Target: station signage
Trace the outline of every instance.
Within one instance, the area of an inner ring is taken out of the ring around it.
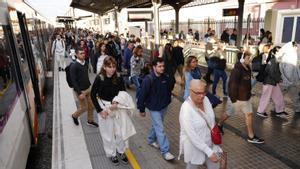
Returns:
[[[223,9],[223,16],[238,16],[238,8],[230,8],[228,9]]]
[[[153,12],[151,11],[128,11],[128,22],[137,22],[152,21],[153,19]]]

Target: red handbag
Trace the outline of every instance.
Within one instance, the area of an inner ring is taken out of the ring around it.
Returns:
[[[221,133],[217,124],[211,129],[211,134],[212,142],[216,145],[220,145],[222,142],[222,138]]]

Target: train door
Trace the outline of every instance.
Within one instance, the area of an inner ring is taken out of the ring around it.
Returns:
[[[38,84],[39,82],[36,77],[35,61],[32,55],[32,50],[31,45],[28,39],[28,35],[26,29],[26,25],[24,21],[25,20],[25,16],[13,9],[10,9],[9,13],[13,29],[13,33],[16,38],[18,57],[20,64],[20,70],[22,75],[22,79],[24,87],[24,91],[27,104],[28,108],[28,115],[30,122],[31,130],[33,138],[34,143],[37,143],[39,125],[38,127],[38,112],[41,112],[41,103]]]
[[[8,122],[10,116],[14,110],[17,103],[19,99],[23,89],[23,84],[21,80],[22,79],[19,67],[15,43],[11,26],[9,23],[9,18],[6,11],[5,7],[0,9],[1,16],[0,21],[0,133],[2,132],[5,126]],[[20,108],[25,111],[27,108],[23,101]],[[10,122],[14,122],[15,119],[11,119]]]

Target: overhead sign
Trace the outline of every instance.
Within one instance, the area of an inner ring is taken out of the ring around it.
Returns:
[[[152,21],[153,19],[153,12],[151,11],[128,11],[128,22],[137,22],[148,21]]]
[[[231,8],[229,9],[223,9],[223,16],[238,16],[238,8]]]

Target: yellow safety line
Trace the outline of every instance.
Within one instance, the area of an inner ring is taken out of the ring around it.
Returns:
[[[141,168],[132,152],[131,151],[130,149],[126,149],[125,153],[129,161],[129,162],[133,168],[134,169],[141,169]]]
[[[8,89],[12,82],[10,79],[9,82],[8,82],[6,87],[0,91],[0,95],[3,95]]]

